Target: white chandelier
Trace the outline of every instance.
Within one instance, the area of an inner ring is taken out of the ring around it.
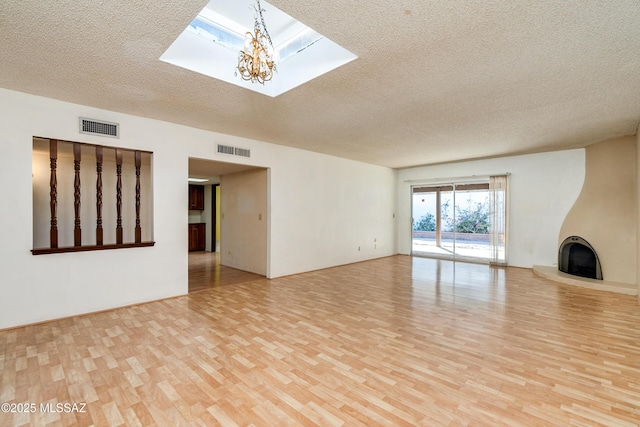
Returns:
[[[274,47],[266,27],[262,13],[263,11],[260,4],[260,0],[256,0],[256,11],[255,18],[254,33],[247,32],[245,36],[245,44],[243,49],[239,55],[237,70],[243,80],[264,84],[264,82],[271,80],[276,69],[274,58]]]

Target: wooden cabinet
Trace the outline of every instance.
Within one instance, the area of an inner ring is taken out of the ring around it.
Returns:
[[[206,223],[194,223],[189,225],[189,251],[200,251],[205,250],[206,246]]]
[[[195,185],[189,184],[189,210],[204,210],[204,186],[199,185]]]
[[[189,251],[201,251],[206,249],[206,223],[190,223],[188,232],[189,236]],[[204,199],[204,186],[189,184],[189,210],[204,210],[205,206]]]

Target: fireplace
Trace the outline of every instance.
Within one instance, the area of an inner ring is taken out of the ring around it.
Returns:
[[[571,236],[564,240],[559,249],[558,260],[558,267],[560,271],[573,275],[594,279],[603,280],[601,265],[594,249],[585,239],[577,236]]]

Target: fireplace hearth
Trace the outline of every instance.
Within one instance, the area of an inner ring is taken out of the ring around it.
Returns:
[[[603,280],[601,265],[597,255],[592,246],[583,238],[576,236],[571,236],[564,240],[559,249],[558,258],[558,269],[563,272],[573,275],[592,279]]]

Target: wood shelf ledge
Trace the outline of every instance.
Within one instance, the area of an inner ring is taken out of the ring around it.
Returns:
[[[559,271],[557,267],[551,266],[546,266],[534,265],[532,269],[534,274],[552,281],[560,283],[592,289],[606,291],[635,296],[638,296],[638,289],[636,285],[632,284],[584,278],[572,275]]]
[[[31,251],[33,255],[53,254],[60,253],[94,251],[100,250],[123,249],[141,247],[150,247],[155,245],[155,242],[151,241],[152,242],[131,243],[98,245],[77,246],[54,248],[42,248],[32,249]]]

